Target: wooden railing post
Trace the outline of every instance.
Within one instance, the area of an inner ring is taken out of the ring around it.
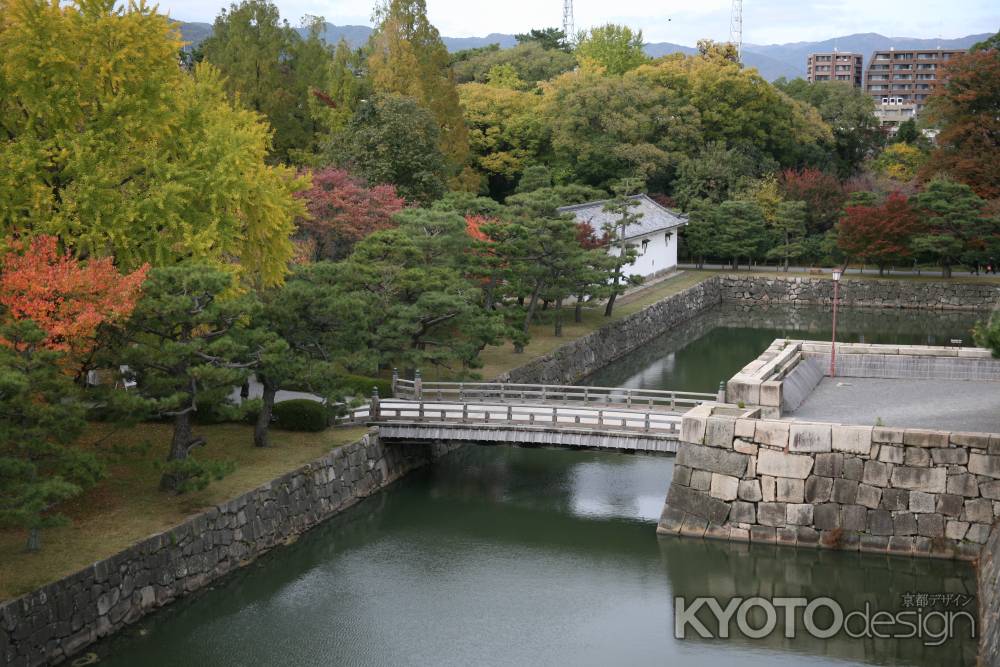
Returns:
[[[555,424],[557,423],[557,409],[554,405],[552,408],[552,423]]]
[[[392,375],[391,387],[392,397],[399,397],[398,387],[399,375],[397,368],[393,368]]]
[[[598,410],[598,425],[599,427],[603,427],[604,425],[603,410]]]
[[[508,423],[513,421],[513,417],[512,406],[508,404],[507,409],[507,419]]]
[[[413,387],[414,387],[414,399],[419,401],[422,400],[422,379],[420,370],[416,369],[415,371]]]
[[[463,422],[468,422],[468,406],[467,404],[463,404],[462,409],[462,418]]]
[[[631,408],[632,404],[632,390],[627,388],[626,393],[626,407]]]
[[[650,417],[649,413],[645,414],[644,424],[644,428],[647,433],[650,429]]]
[[[676,394],[675,392],[671,392],[670,397],[670,403],[671,411],[674,412],[676,411]]]

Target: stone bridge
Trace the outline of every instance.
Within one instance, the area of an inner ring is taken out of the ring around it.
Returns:
[[[718,399],[716,394],[600,387],[498,383],[423,383],[419,377],[411,382],[394,378],[394,399],[381,399],[375,394],[368,405],[353,411],[346,421],[368,423],[379,427],[381,440],[388,442],[465,442],[518,444],[529,446],[553,446],[635,452],[676,452],[683,412],[692,407]]]

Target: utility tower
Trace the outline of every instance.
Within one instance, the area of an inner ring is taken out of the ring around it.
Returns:
[[[573,0],[564,0],[563,5],[563,32],[568,43],[574,43],[576,38],[574,21]]]
[[[732,0],[731,14],[730,41],[735,47],[737,51],[737,60],[742,63],[742,43],[743,21],[743,4],[742,0]]]

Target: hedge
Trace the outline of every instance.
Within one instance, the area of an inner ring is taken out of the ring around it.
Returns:
[[[329,408],[319,402],[307,399],[293,399],[276,403],[273,408],[272,417],[275,426],[283,430],[296,431],[307,431],[314,432],[323,430],[328,427]]]

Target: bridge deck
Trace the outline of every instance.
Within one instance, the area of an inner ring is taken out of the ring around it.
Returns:
[[[430,382],[393,379],[393,390],[395,398],[417,401],[454,401],[458,403],[486,402],[501,403],[574,405],[619,407],[625,409],[642,409],[674,412],[683,411],[707,401],[717,401],[717,395],[708,393],[591,386],[530,384],[485,382]]]
[[[351,420],[379,425],[382,438],[390,440],[500,442],[634,451],[675,452],[681,423],[680,415],[654,410],[631,410],[616,408],[593,408],[560,406],[389,400],[381,401],[369,408],[362,408],[352,414]]]

